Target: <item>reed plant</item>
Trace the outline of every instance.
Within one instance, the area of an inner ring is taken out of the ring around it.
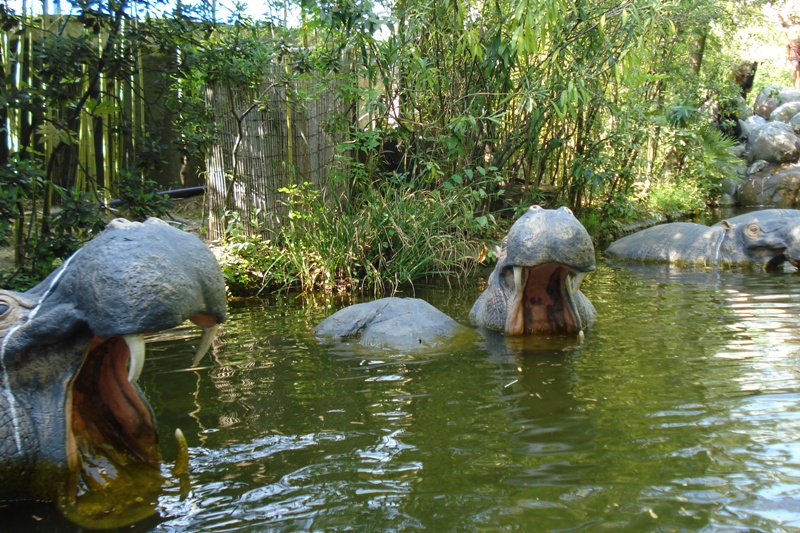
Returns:
[[[217,254],[233,295],[244,295],[283,289],[337,292],[357,290],[380,293],[433,276],[465,276],[476,263],[476,259],[483,246],[483,238],[496,229],[493,218],[484,219],[475,215],[478,201],[468,188],[421,190],[410,187],[380,186],[364,191],[355,205],[344,207],[323,197],[322,193],[307,183],[280,190],[287,196],[288,213],[279,230],[268,238],[246,236],[234,227]]]

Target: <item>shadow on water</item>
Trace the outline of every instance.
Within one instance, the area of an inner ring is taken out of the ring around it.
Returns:
[[[167,486],[161,498],[159,521],[137,526],[136,531],[471,531],[484,530],[561,531],[790,531],[800,527],[800,444],[800,377],[798,373],[800,275],[793,273],[691,271],[662,267],[619,267],[600,263],[583,288],[598,310],[598,321],[584,338],[508,339],[498,334],[424,353],[399,353],[347,344],[320,345],[310,330],[334,309],[331,303],[282,298],[236,304],[203,368],[186,370],[192,351],[188,328],[160,336],[150,345],[142,385],[156,412],[166,461],[173,461],[177,451],[167,437],[179,426],[190,443],[190,490]],[[418,286],[415,293],[464,323],[481,286],[477,279],[466,286]],[[8,509],[25,516],[24,526],[42,524],[40,531],[68,530],[47,508],[15,506]]]

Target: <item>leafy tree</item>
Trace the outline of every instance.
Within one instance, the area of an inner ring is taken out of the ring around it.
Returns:
[[[602,221],[636,215],[639,196],[683,198],[694,208],[716,194],[727,163],[730,142],[716,132],[708,102],[735,102],[739,92],[730,75],[740,58],[731,38],[736,29],[758,18],[765,0],[577,0],[462,1],[398,0],[378,5],[369,0],[272,2],[264,6],[269,21],[256,22],[239,11],[220,24],[212,2],[200,2],[194,9],[178,1],[175,11],[157,19],[140,15],[156,5],[145,0],[115,2],[73,0],[72,16],[29,18],[0,6],[0,22],[3,29],[1,107],[6,125],[0,155],[4,184],[0,199],[0,235],[17,246],[19,264],[35,264],[33,275],[44,275],[66,247],[47,244],[56,220],[51,201],[75,211],[74,224],[88,224],[80,238],[65,239],[69,247],[96,231],[77,204],[79,199],[96,202],[124,193],[135,201],[153,197],[148,172],[159,164],[165,148],[158,135],[147,130],[143,80],[144,58],[154,55],[171,58],[164,73],[174,84],[169,103],[176,112],[181,154],[202,156],[217,140],[204,98],[206,84],[218,80],[254,91],[248,104],[229,110],[238,122],[269,104],[269,95],[258,92],[268,67],[281,64],[284,73],[274,85],[287,90],[300,75],[338,88],[349,108],[325,126],[340,137],[338,175],[346,198],[333,210],[328,200],[306,189],[290,157],[285,166],[297,213],[304,208],[318,219],[297,216],[290,232],[280,235],[273,245],[309,247],[322,241],[303,234],[337,227],[350,243],[358,215],[379,219],[394,201],[410,206],[413,198],[458,198],[464,209],[436,219],[471,230],[461,241],[492,232],[495,214],[531,203],[567,204],[586,220]],[[360,255],[360,267],[330,267],[351,277],[388,266],[375,256]],[[406,230],[381,237],[384,257],[400,257]],[[236,149],[226,175],[230,191],[241,178]],[[227,204],[231,224],[250,218],[250,213],[235,213],[229,197]],[[314,99],[314,90],[289,95],[296,100]],[[300,12],[299,27],[289,23],[289,10]]]

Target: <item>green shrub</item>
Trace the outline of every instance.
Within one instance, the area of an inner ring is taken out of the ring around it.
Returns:
[[[648,192],[645,202],[650,211],[663,214],[669,217],[677,217],[684,214],[695,213],[704,209],[706,205],[705,195],[695,183],[659,182],[652,186]]]
[[[142,177],[135,172],[121,171],[116,187],[117,196],[120,202],[119,209],[121,215],[131,220],[142,221],[149,217],[166,217],[173,204],[172,198],[159,192],[159,186],[155,181]]]
[[[475,262],[475,257],[483,245],[480,239],[495,230],[494,217],[477,214],[483,196],[469,187],[451,187],[434,190],[415,190],[411,187],[381,186],[366,189],[347,210],[322,197],[320,191],[308,183],[280,189],[286,196],[288,213],[279,231],[269,237],[244,237],[237,224],[232,227],[225,244],[218,251],[218,258],[232,293],[236,295],[252,294],[267,290],[296,289],[304,291],[321,290],[327,291],[370,290],[377,292],[433,276],[464,275]]]

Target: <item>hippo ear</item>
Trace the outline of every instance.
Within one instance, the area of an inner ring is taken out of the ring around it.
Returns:
[[[732,229],[733,225],[732,225],[726,220],[724,220],[720,222],[720,225],[726,230],[728,230]]]

